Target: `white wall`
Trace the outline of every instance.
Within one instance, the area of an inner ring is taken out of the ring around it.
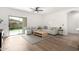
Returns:
[[[59,27],[63,25],[64,23],[63,30],[64,28],[64,33],[66,36],[67,32],[67,16],[66,11],[58,11],[60,12],[53,13],[46,15],[44,15],[44,21],[45,19],[44,23],[45,21],[44,25],[51,27]]]
[[[74,28],[74,26],[69,26],[69,23],[72,25],[75,25],[75,27],[78,27],[79,23],[79,17],[78,19],[79,15],[79,14],[76,15],[77,17],[75,21],[77,21],[77,23],[73,24],[74,22],[74,20],[72,24],[72,20],[69,22],[69,15],[68,14],[72,11],[79,11],[79,8],[72,8],[71,6],[71,8],[63,10],[62,10],[55,12],[52,13],[52,12],[49,14],[43,15],[44,19],[43,17],[45,23],[43,24],[48,26],[51,27],[58,27],[63,25],[61,24],[64,24],[63,28],[64,30],[64,34],[67,35],[69,31],[72,31],[73,33],[72,28]],[[73,19],[73,16],[72,17]],[[75,33],[75,32],[74,31],[74,33]],[[77,33],[77,32],[76,31],[76,33]]]
[[[41,19],[42,21],[41,15],[35,14],[30,14],[26,12],[22,11],[9,8],[3,7],[5,8],[0,7],[0,18],[4,20],[3,23],[0,24],[0,29],[3,29],[4,31],[4,35],[7,36],[9,35],[9,32],[8,23],[9,25],[8,21],[9,23],[8,19],[9,21],[8,17],[9,15],[23,17],[27,17],[27,24],[28,28],[30,26],[37,26],[42,25]]]

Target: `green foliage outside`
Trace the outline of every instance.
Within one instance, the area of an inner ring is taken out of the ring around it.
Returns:
[[[18,29],[22,29],[22,22],[14,20],[10,20],[14,22],[10,22],[9,25],[9,29],[12,30]]]

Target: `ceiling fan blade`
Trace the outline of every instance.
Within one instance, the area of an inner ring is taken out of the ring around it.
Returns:
[[[41,8],[39,7],[35,7],[37,8],[31,8],[29,9],[33,10],[34,13],[38,13],[45,10],[41,10]]]
[[[34,8],[30,8],[30,9],[35,10]]]
[[[37,10],[40,11],[44,11],[42,10]]]

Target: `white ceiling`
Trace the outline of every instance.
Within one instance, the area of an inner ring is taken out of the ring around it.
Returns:
[[[45,14],[58,11],[60,10],[64,10],[69,8],[67,7],[41,7],[39,8],[45,11],[40,11],[39,14]],[[14,7],[14,9],[16,9],[24,11],[31,13],[34,13],[32,9],[29,8],[35,8],[33,7]]]

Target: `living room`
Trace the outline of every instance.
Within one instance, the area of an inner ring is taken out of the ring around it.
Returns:
[[[0,25],[0,29],[2,29],[4,33],[3,32],[3,37],[7,39],[9,39],[9,41],[7,40],[8,41],[4,40],[6,41],[3,40],[5,44],[4,44],[5,46],[3,50],[5,51],[7,50],[11,51],[9,50],[19,50],[17,49],[21,50],[24,49],[26,51],[30,50],[34,51],[33,50],[37,51],[42,50],[50,50],[48,51],[53,50],[51,51],[55,50],[54,51],[58,50],[56,51],[61,50],[78,50],[78,44],[79,46],[78,42],[79,44],[78,40],[79,36],[78,38],[78,22],[77,24],[79,17],[78,19],[79,8],[69,7],[36,7],[39,8],[41,10],[45,10],[43,11],[38,12],[36,9],[34,13],[34,11],[28,11],[26,10],[30,8],[20,8],[16,7],[18,8],[6,7],[1,7],[0,10],[0,14],[1,18],[3,21]],[[10,14],[12,16],[25,17],[27,21],[26,27],[25,25],[23,28],[24,33],[21,34],[23,38],[27,39],[26,38],[29,40],[25,40],[28,41],[27,44],[24,39],[22,46],[21,44],[22,41],[19,42],[21,43],[16,44],[17,46],[14,47],[16,48],[11,48],[15,46],[13,44],[18,43],[15,41],[17,40],[18,41],[17,39],[22,39],[21,40],[23,39],[19,37],[22,37],[17,35],[13,36],[10,36],[9,33],[9,18]],[[72,21],[71,19],[76,19],[75,23],[73,20],[73,22],[73,23],[71,23]],[[28,45],[28,47],[26,50],[26,44]],[[16,38],[15,39],[14,43],[12,39]],[[20,45],[21,47],[18,48],[18,45]],[[76,24],[75,25],[74,27],[74,24]],[[10,45],[12,44],[13,46]],[[64,47],[59,47],[62,46]],[[73,24],[72,26],[71,24],[72,24]],[[27,34],[26,32],[27,30]],[[28,37],[27,35],[28,33]],[[23,43],[25,42],[25,44]],[[73,17],[74,15],[74,18]],[[70,34],[71,33],[73,34]],[[39,37],[40,36],[42,37]],[[23,45],[24,44],[24,47]]]

